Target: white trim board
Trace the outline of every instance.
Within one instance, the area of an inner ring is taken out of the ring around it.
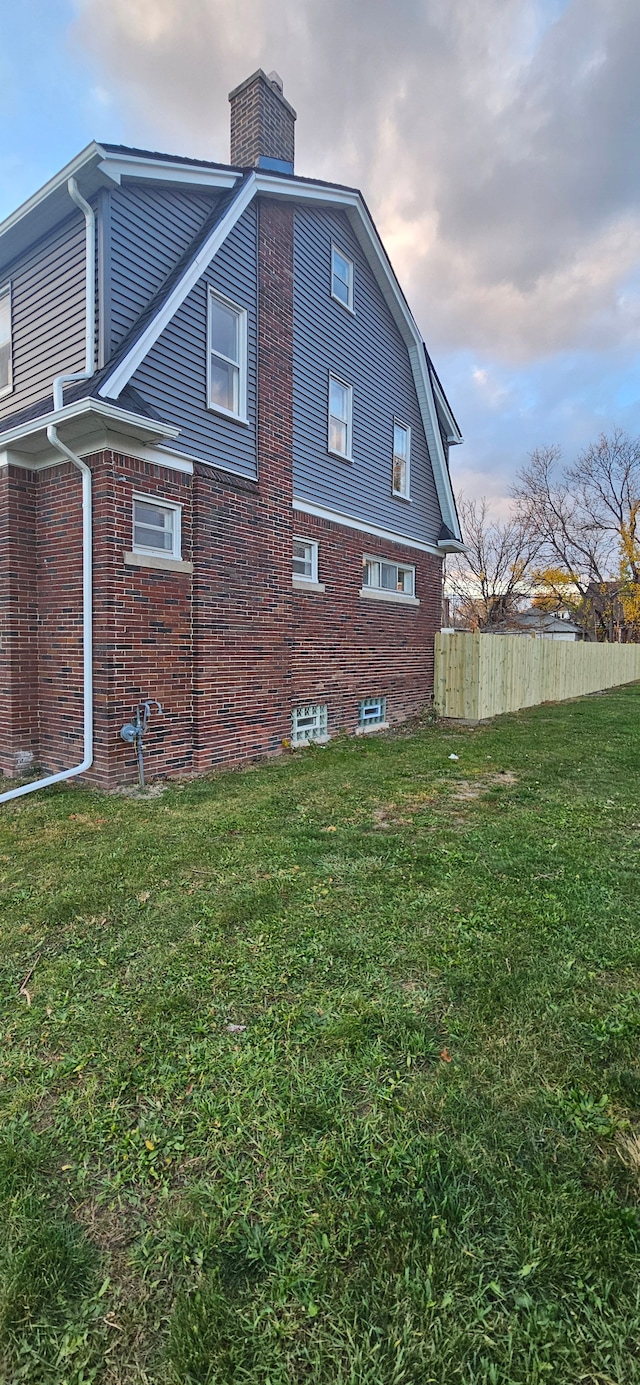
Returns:
[[[328,521],[393,543],[405,547],[411,548],[428,553],[441,558],[443,554],[442,550],[434,544],[428,544],[383,528],[340,513],[314,503],[294,498],[292,507],[295,511]]]

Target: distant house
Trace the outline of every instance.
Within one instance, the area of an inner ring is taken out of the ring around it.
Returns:
[[[532,607],[521,612],[515,613],[506,621],[489,629],[486,633],[535,636],[542,639],[572,641],[585,639],[584,632],[581,626],[570,619]]]
[[[118,734],[140,699],[163,704],[148,740],[151,773],[187,773],[328,737],[338,731],[365,732],[414,714],[432,693],[434,634],[441,624],[442,558],[462,545],[448,468],[448,451],[462,436],[362,196],[357,190],[294,175],[294,120],[277,75],[256,72],[231,94],[231,161],[228,165],[94,142],[0,226],[0,648],[0,767],[7,775],[33,761],[59,773],[73,767],[104,787],[135,776],[135,756]]]

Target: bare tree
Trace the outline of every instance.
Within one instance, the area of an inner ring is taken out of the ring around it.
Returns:
[[[515,514],[504,521],[490,521],[486,499],[476,500],[462,498],[458,505],[466,550],[447,559],[446,586],[454,604],[458,621],[470,629],[488,630],[509,621],[516,613],[523,599],[530,593],[532,573],[540,545],[534,530],[520,514]]]
[[[514,495],[521,522],[540,535],[540,554],[546,566],[543,575],[548,593],[556,592],[558,608],[569,606],[598,639],[612,639],[619,633],[623,604],[623,587],[640,583],[640,440],[629,438],[620,428],[607,435],[603,434],[583,451],[572,465],[563,466],[561,449],[553,446],[537,449],[519,476]]]

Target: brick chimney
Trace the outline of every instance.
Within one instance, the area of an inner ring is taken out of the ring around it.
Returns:
[[[260,68],[231,92],[229,96],[231,107],[231,130],[230,161],[233,166],[243,168],[261,168],[283,173],[294,173],[294,128],[296,113],[284,97],[282,80],[275,71],[268,75]]]

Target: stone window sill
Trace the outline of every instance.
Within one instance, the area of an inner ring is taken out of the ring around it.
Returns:
[[[419,599],[404,593],[399,592],[387,591],[382,589],[370,587],[362,587],[359,592],[359,596],[363,598],[386,602],[391,602],[397,604],[417,607],[421,604]]]
[[[389,728],[389,722],[380,722],[367,725],[357,726],[355,734],[358,735],[367,735],[387,731]]]
[[[135,552],[124,552],[124,559],[125,566],[154,569],[184,573],[193,573],[193,563],[190,561],[166,557],[159,555],[143,554]]]
[[[293,589],[297,591],[312,593],[319,593],[321,594],[325,592],[325,584],[318,582],[302,578],[297,578],[294,576],[292,581]]]

